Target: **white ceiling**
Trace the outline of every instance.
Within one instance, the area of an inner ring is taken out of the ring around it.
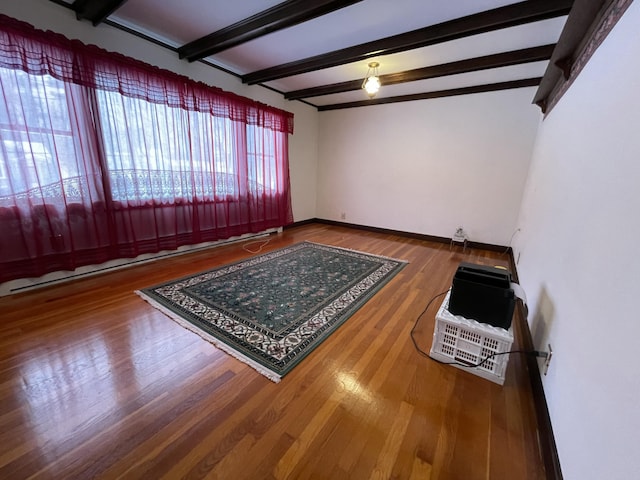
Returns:
[[[328,14],[260,37],[205,58],[204,60],[240,76],[263,69],[433,25],[515,3],[507,0],[364,0]],[[345,81],[362,79],[367,71],[367,63],[374,60],[380,63],[379,73],[383,75],[503,52],[556,43],[568,17],[561,16],[549,19],[480,34],[389,55],[371,56],[367,59],[269,81],[263,84],[283,93]],[[176,48],[279,4],[280,0],[128,0],[122,3],[106,20],[127,27]],[[384,86],[375,99],[538,77],[544,74],[548,61],[535,62]],[[304,98],[305,102],[319,107],[368,99],[362,90]],[[71,5],[73,0],[62,0]]]

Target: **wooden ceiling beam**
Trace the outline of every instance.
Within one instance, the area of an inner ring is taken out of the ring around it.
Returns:
[[[540,46],[490,55],[416,69],[385,75],[379,77],[382,86],[390,85],[427,79],[476,71],[547,60],[551,57],[555,44]],[[362,79],[302,89],[285,93],[285,98],[291,100],[358,90],[362,87]]]
[[[415,94],[396,96],[344,103],[328,105],[317,106],[318,111],[325,111],[366,106],[394,103],[429,99],[495,91],[527,87],[538,86],[543,77],[532,78],[466,87]]]
[[[78,20],[90,20],[94,26],[98,25],[117,9],[124,4],[128,0],[75,0],[72,6]]]
[[[244,83],[253,84],[262,83],[282,78],[367,59],[423,47],[496,30],[567,15],[570,11],[574,0],[529,0],[482,12],[378,40],[271,67],[241,76]]]
[[[557,43],[557,47],[544,74],[543,79],[534,97],[533,103],[539,105],[545,114],[548,100],[553,91],[564,81],[569,79],[572,65],[573,65],[579,52],[595,23],[607,5],[611,4],[611,0],[575,0],[575,8],[569,16]]]
[[[360,2],[361,0],[289,0],[236,23],[227,27],[193,41],[177,49],[180,57],[192,62],[249,41],[264,35],[304,22]]]

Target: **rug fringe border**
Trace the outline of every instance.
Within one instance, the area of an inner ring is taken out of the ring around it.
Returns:
[[[206,332],[196,327],[158,302],[148,296],[143,292],[135,289],[135,293],[152,306],[163,313],[184,328],[194,333],[226,353],[249,366],[259,373],[275,383],[279,383],[282,377],[242,354],[217,338],[210,335]]]

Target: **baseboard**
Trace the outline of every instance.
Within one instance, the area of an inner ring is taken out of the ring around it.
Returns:
[[[449,245],[452,239],[447,237],[443,237],[417,233],[396,230],[370,226],[317,218],[313,218],[291,224],[284,229],[317,223],[355,229],[377,233],[386,234],[391,234],[403,237],[446,244]],[[467,241],[467,247],[506,253],[512,252],[510,247],[471,241]]]
[[[294,222],[290,224],[284,226],[283,229],[286,230],[293,228],[299,227],[315,223],[318,223],[318,220],[316,218],[312,218],[310,219]]]
[[[527,370],[532,391],[538,431],[538,440],[547,480],[562,480],[563,478],[556,444],[539,368],[537,357],[530,355],[525,355]],[[535,350],[527,318],[526,308],[522,302],[517,302],[516,315],[519,322],[521,349],[529,351]],[[510,252],[509,258],[513,281],[519,283],[513,252]]]

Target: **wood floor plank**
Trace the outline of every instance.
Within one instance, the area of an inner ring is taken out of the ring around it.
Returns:
[[[402,440],[407,429],[413,413],[414,407],[406,402],[401,402],[399,410],[394,416],[394,420],[383,447],[380,452],[376,463],[373,469],[371,479],[382,480],[390,478],[391,473],[402,444]]]
[[[422,351],[429,352],[440,298],[424,311],[432,297],[448,289],[460,261],[507,266],[509,257],[501,252],[456,247],[402,236],[331,225],[312,223],[269,236],[262,253],[306,240],[407,260],[408,265],[277,385],[185,329],[136,296],[136,290],[252,256],[241,242],[171,257],[0,299],[0,478],[15,479],[118,479],[122,478],[281,479],[504,479],[542,480],[544,476],[537,439],[536,418],[524,360],[512,354],[504,387],[463,371],[434,362],[416,350],[409,334],[417,320],[414,337]]]

